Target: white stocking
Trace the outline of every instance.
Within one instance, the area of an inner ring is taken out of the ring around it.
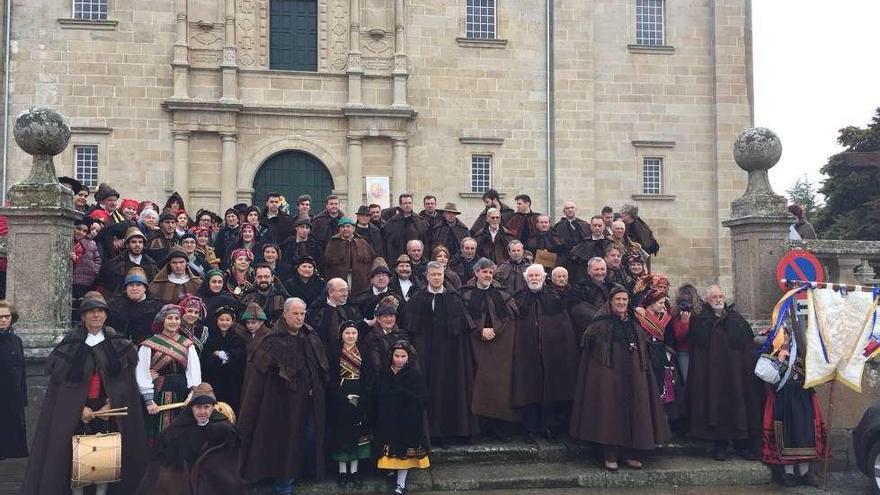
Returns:
[[[338,463],[339,469],[339,473],[344,474],[347,472],[347,465],[346,461],[339,461]]]
[[[794,473],[794,465],[784,465],[784,470],[785,474],[793,475]]]
[[[798,467],[798,471],[800,476],[804,476],[809,470],[809,464],[808,462],[804,462],[797,465]]]
[[[349,471],[353,474],[358,472],[358,465],[359,463],[357,459],[350,461],[350,467]]]
[[[407,469],[399,469],[401,470],[397,470],[397,485],[403,488],[405,488],[408,471]]]

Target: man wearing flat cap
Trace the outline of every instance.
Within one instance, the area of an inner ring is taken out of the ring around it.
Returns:
[[[142,269],[148,282],[154,278],[159,270],[156,261],[145,253],[146,237],[138,228],[132,227],[126,230],[123,247],[123,251],[118,255],[103,263],[99,272],[97,279],[98,290],[108,296],[116,295],[122,292],[125,278],[132,268],[137,267]]]
[[[119,493],[133,493],[143,477],[148,460],[148,449],[139,391],[135,376],[137,361],[137,349],[133,343],[105,324],[108,306],[101,293],[91,291],[83,297],[80,307],[81,322],[66,334],[47,359],[46,368],[49,379],[34,437],[32,452],[20,493],[33,494],[70,494],[72,457],[71,440],[74,435],[121,432],[121,481],[112,484],[112,489]],[[127,406],[127,415],[112,418],[102,417],[100,412]],[[109,486],[105,483],[96,485],[96,495],[105,495]],[[73,494],[83,494],[83,488],[73,488]]]
[[[194,495],[238,495],[246,492],[245,484],[236,468],[239,462],[241,441],[231,419],[218,409],[215,394],[211,385],[207,383],[202,383],[194,387],[186,410],[180,413],[160,435],[153,450],[151,464],[136,495],[158,495],[186,493]]]
[[[462,240],[469,236],[469,230],[467,226],[458,219],[460,213],[454,203],[446,203],[442,209],[438,210],[442,215],[440,221],[434,223],[434,225],[431,236],[432,241],[431,250],[438,245],[443,245],[449,250],[451,258],[459,253]]]
[[[325,279],[340,278],[347,281],[353,293],[360,293],[369,287],[372,263],[376,256],[374,250],[364,238],[355,234],[355,222],[346,216],[339,220],[339,233],[329,238],[324,252],[323,265]]]
[[[324,252],[322,245],[311,236],[312,224],[308,218],[299,218],[293,224],[293,235],[289,236],[281,243],[279,247],[281,251],[281,260],[292,266],[296,265],[299,259],[305,257],[309,257],[313,259],[316,270],[320,271],[321,267],[321,262]]]
[[[159,216],[159,228],[155,236],[148,242],[147,252],[160,266],[165,264],[169,251],[180,244],[180,238],[176,231],[177,225],[177,219],[173,213],[165,212]]]
[[[385,249],[381,229],[371,222],[370,209],[363,205],[357,210],[356,217],[355,233],[367,240],[375,252],[376,256],[384,258]]]
[[[197,292],[202,283],[202,279],[195,274],[188,266],[188,258],[185,252],[179,248],[175,248],[169,253],[167,263],[156,275],[149,287],[150,293],[166,304],[177,304],[184,296],[193,294]]]
[[[368,289],[357,294],[352,298],[352,302],[358,306],[362,316],[366,322],[366,326],[373,326],[374,322],[372,321],[375,317],[375,310],[378,303],[387,297],[391,297],[396,298],[399,305],[403,304],[403,297],[390,290],[390,284],[392,273],[385,262],[383,258],[377,258],[374,263],[374,267],[371,273],[371,284]],[[366,327],[361,327],[360,330],[366,330]]]
[[[122,335],[139,345],[153,334],[151,327],[155,315],[161,308],[164,303],[148,294],[149,283],[143,268],[135,266],[131,268],[127,273],[124,280],[124,293],[113,298],[109,301],[108,320],[108,325],[112,327]]]

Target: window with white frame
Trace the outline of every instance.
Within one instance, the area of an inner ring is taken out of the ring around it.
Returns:
[[[74,147],[75,171],[75,178],[88,187],[96,187],[98,184],[98,145],[77,145]]]
[[[664,0],[636,0],[636,44],[640,45],[659,46],[664,45]]]
[[[646,195],[658,195],[662,194],[662,181],[663,157],[643,157],[643,184],[642,193]]]
[[[95,21],[100,20],[107,20],[108,0],[73,0],[73,16],[75,19],[86,20],[91,20]]]
[[[471,158],[470,189],[472,193],[482,193],[491,188],[491,179],[492,155],[473,154]]]
[[[496,39],[496,0],[467,0],[466,5],[466,26],[465,35],[468,38],[481,39]]]

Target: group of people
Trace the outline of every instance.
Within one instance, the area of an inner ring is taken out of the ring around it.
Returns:
[[[124,199],[108,185],[101,183],[90,206],[88,189],[65,177],[83,217],[76,223],[72,253],[75,326],[48,357],[49,387],[38,422],[23,494],[64,494],[70,485],[71,435],[118,432],[123,436],[121,482],[109,486],[123,493],[242,493],[243,484],[270,481],[276,494],[292,494],[295,479],[324,477],[330,460],[341,484],[361,484],[361,459],[387,474],[394,494],[405,493],[408,470],[429,467],[429,448],[464,442],[481,433],[505,442],[518,435],[555,441],[564,436],[600,445],[605,469],[642,468],[641,454],[669,440],[672,431],[713,442],[713,457],[724,461],[732,448],[738,455],[785,466],[782,480],[789,485],[816,482],[804,467],[823,454],[824,429],[819,412],[809,390],[769,390],[755,377],[755,332],[728,303],[721,287],[711,286],[702,298],[694,286],[686,283],[670,294],[668,278],[649,269],[660,245],[634,205],[624,205],[618,215],[608,206],[587,221],[577,217],[574,202],[564,202],[562,218],[552,226],[551,217],[532,211],[530,197],[520,193],[510,209],[493,189],[483,194],[484,209],[470,228],[462,223],[455,205],[425,195],[422,212],[414,212],[412,194],[400,194],[397,207],[361,206],[352,219],[341,212],[338,196],[327,196],[324,210],[313,216],[309,196],[297,197],[295,214],[281,195],[270,192],[263,208],[240,204],[219,215],[202,209],[192,216],[175,192],[161,209],[155,202]],[[16,358],[3,362],[1,384],[12,399],[2,407],[0,458],[26,456],[23,409],[27,402],[19,338],[12,331],[12,306],[0,301],[0,346]],[[120,407],[129,408],[126,417],[105,416]]]

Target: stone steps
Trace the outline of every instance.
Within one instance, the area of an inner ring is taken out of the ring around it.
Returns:
[[[643,458],[645,469],[633,470],[623,467],[615,473],[607,472],[593,459],[579,461],[571,460],[552,462],[514,462],[492,463],[486,462],[445,464],[435,463],[431,469],[410,471],[407,482],[408,491],[413,493],[430,491],[434,492],[543,489],[554,488],[586,488],[603,489],[649,487],[666,487],[671,490],[676,487],[711,486],[740,486],[763,485],[771,481],[771,471],[759,462],[734,459],[718,462],[706,457],[685,457],[661,455]],[[340,489],[334,482],[302,483],[297,488],[297,494],[304,495],[338,493],[361,494],[388,493],[390,487],[383,481],[373,476],[367,478],[362,489]],[[251,491],[252,495],[268,495],[271,491],[266,487],[258,487]]]

